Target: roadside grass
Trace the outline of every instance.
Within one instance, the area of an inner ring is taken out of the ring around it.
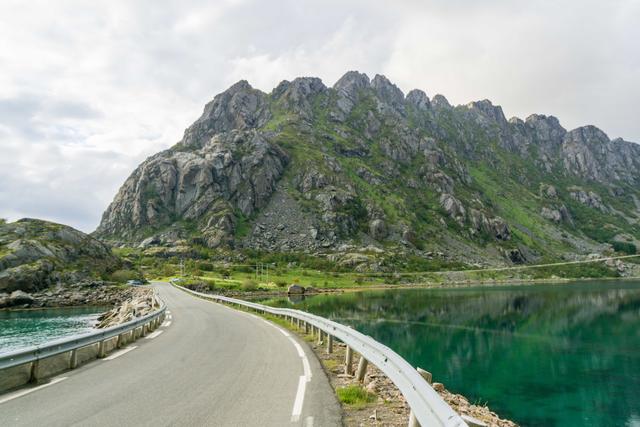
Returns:
[[[367,391],[365,388],[359,385],[348,385],[350,386],[336,388],[336,391],[338,398],[344,404],[359,408],[367,406],[367,405],[376,401],[376,395]]]

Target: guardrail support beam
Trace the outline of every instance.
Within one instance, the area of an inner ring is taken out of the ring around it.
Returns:
[[[324,334],[322,330],[318,329],[318,339],[317,344],[320,345],[323,343],[323,336]]]
[[[73,349],[70,354],[69,367],[70,369],[74,369],[78,366],[78,362],[77,349]]]
[[[368,361],[361,354],[357,369],[356,377],[357,381],[362,382],[363,382],[365,377],[368,364]]]
[[[430,384],[432,384],[432,374],[429,372],[419,367],[416,368],[419,374]],[[408,427],[421,427],[419,422],[418,422],[416,418],[413,409],[412,411],[411,409],[409,418]]]
[[[99,342],[97,358],[103,358],[106,356],[105,345],[105,341],[107,340],[103,340]]]
[[[328,354],[334,353],[333,352],[333,336],[329,334],[325,334],[327,335],[327,346],[326,350]]]
[[[124,339],[125,341],[124,333],[118,335],[116,346],[118,348],[120,348],[124,346]]]
[[[348,345],[346,349],[345,364],[345,374],[349,375],[353,375],[353,368],[352,364],[353,360],[353,350]]]
[[[37,360],[33,362],[32,361],[31,366],[30,377],[29,382],[33,383],[37,383],[39,379],[39,375],[40,371],[39,366],[39,360]]]

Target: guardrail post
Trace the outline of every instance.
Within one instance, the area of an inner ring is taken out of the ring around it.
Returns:
[[[357,369],[356,377],[357,381],[362,382],[363,382],[365,377],[368,364],[368,361],[361,354]]]
[[[416,368],[419,374],[430,384],[432,383],[432,374],[429,372],[419,367]],[[421,427],[419,422],[417,420],[413,411],[412,409],[410,412],[409,418],[408,427]]]
[[[105,349],[105,341],[107,340],[103,340],[99,342],[98,351],[98,353],[97,357],[100,358],[104,358],[106,354]]]
[[[309,334],[310,330],[309,323],[305,321],[304,324],[305,330],[305,334]]]
[[[39,360],[37,360],[31,363],[30,377],[29,382],[33,383],[37,383],[39,379],[39,370],[40,372],[39,365]]]
[[[333,337],[332,335],[327,333],[326,335],[327,337],[327,348],[326,350],[328,354],[334,353],[333,352]]]
[[[319,329],[318,330],[318,339],[317,344],[320,345],[322,344],[323,340],[323,331]]]
[[[70,354],[69,367],[70,369],[74,369],[78,366],[78,362],[77,349],[73,349]]]
[[[120,348],[124,346],[124,333],[122,333],[118,335],[116,346],[118,348]]]
[[[345,373],[348,375],[353,375],[353,368],[352,364],[353,354],[353,350],[348,345],[346,349],[345,364]]]
[[[143,337],[146,336],[147,332],[147,324],[143,324],[141,327],[141,335],[139,336]]]

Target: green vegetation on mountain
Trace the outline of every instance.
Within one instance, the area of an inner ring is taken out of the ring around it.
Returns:
[[[592,125],[566,131],[555,117],[539,115],[506,120],[501,109],[484,100],[453,108],[441,94],[429,99],[423,91],[411,90],[406,96],[382,75],[370,80],[364,73],[348,72],[330,89],[315,77],[282,82],[268,95],[241,81],[213,99],[177,145],[146,160],[128,178],[105,213],[95,235],[121,247],[139,247],[148,268],[155,268],[153,258],[188,259],[250,264],[260,262],[340,273],[387,274],[409,271],[433,271],[547,263],[583,259],[592,254],[633,254],[640,238],[640,146],[620,139],[612,140]],[[602,264],[598,266],[539,269],[530,275],[625,275],[624,266]]]

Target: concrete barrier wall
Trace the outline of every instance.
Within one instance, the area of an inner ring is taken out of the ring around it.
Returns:
[[[37,383],[57,375],[70,369],[74,369],[99,357],[101,344],[103,349],[103,357],[117,350],[119,346],[123,346],[142,337],[142,327],[138,326],[132,330],[124,332],[117,336],[104,339],[101,343],[94,343],[83,347],[79,347],[72,351],[68,351],[32,362],[0,370],[0,394],[16,389],[28,383]],[[156,328],[164,319],[164,311],[162,311],[159,318],[155,318],[144,325],[147,332]]]

